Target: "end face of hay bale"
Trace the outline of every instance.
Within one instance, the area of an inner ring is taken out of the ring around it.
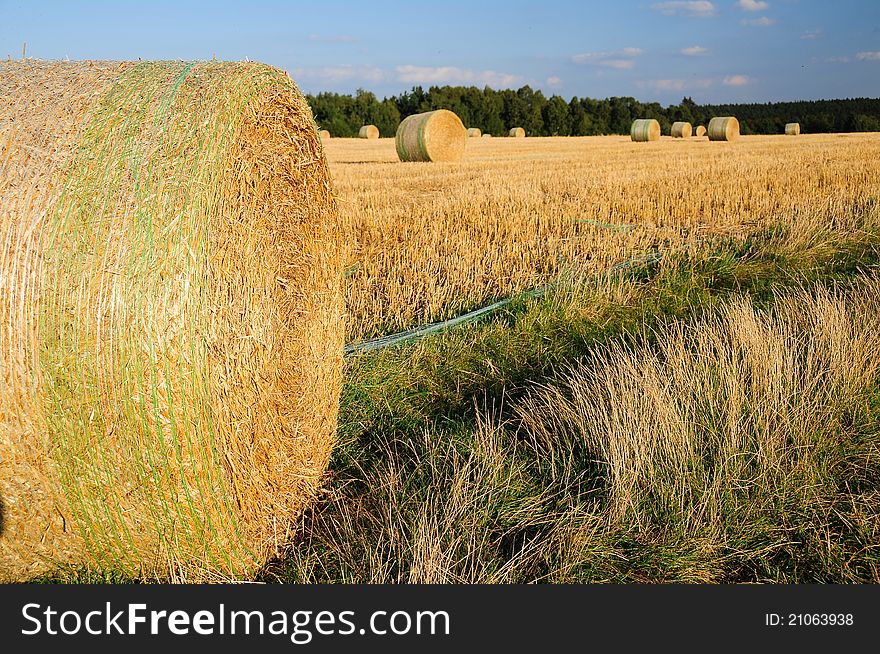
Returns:
[[[740,137],[740,126],[737,118],[733,117],[716,117],[711,119],[707,130],[710,141],[733,141]]]
[[[660,139],[661,131],[660,125],[658,121],[654,119],[638,119],[633,122],[631,129],[631,139],[635,142],[644,142],[657,141]]]
[[[688,122],[676,122],[672,124],[671,132],[671,136],[675,138],[690,138],[692,135],[692,125]]]
[[[464,125],[456,114],[447,110],[442,109],[409,116],[401,122],[396,134],[396,148],[400,160],[406,162],[443,162],[458,161],[463,157],[467,135]]]
[[[788,123],[785,127],[785,134],[791,136],[795,136],[800,135],[801,131],[800,124],[798,123]]]
[[[698,137],[702,137],[706,136],[707,132],[707,128],[701,125],[696,128],[694,136]]]
[[[327,130],[319,130],[318,134],[321,139],[324,140],[331,138],[331,133]]]
[[[359,129],[358,138],[374,140],[372,139],[378,139],[380,135],[378,128],[374,125],[364,125]]]
[[[514,127],[509,130],[508,135],[509,137],[518,138],[525,138],[525,132],[524,128],[520,127]]]
[[[472,127],[467,129],[467,137],[470,138],[477,138],[481,137],[482,134],[480,129]]]
[[[335,434],[342,365],[342,263],[339,219],[314,119],[305,100],[284,72],[258,63],[116,62],[0,62],[1,125],[17,125],[4,139],[6,165],[0,171],[0,280],[6,282],[0,301],[0,367],[0,490],[4,524],[0,537],[0,580],[25,580],[66,564],[135,575],[217,580],[249,576],[278,554],[324,473]]]

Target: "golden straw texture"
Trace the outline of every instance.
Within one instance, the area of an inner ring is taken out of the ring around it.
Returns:
[[[374,125],[365,125],[360,128],[358,133],[358,137],[364,139],[378,139],[380,135],[378,128]]]
[[[631,140],[637,142],[659,141],[661,134],[661,130],[659,122],[654,119],[638,119],[633,122],[631,129]]]
[[[447,162],[460,160],[464,154],[466,135],[466,131],[459,117],[453,112],[444,109],[409,116],[400,123],[396,135],[396,148],[400,161],[409,162]]]
[[[287,543],[292,522],[310,500],[325,469],[335,429],[341,373],[342,326],[340,225],[317,127],[301,94],[284,72],[257,63],[116,62],[0,62],[0,344],[0,494],[4,524],[0,539],[0,580],[24,580],[66,565],[180,580],[228,579],[251,575]]]
[[[734,117],[716,117],[711,119],[708,128],[708,134],[710,141],[732,141],[737,139],[740,135],[740,128],[738,120]]]
[[[785,125],[785,129],[784,131],[786,135],[791,136],[796,136],[800,135],[801,131],[800,124],[798,123],[789,123]]]
[[[509,130],[508,135],[509,137],[520,138],[525,138],[525,130],[521,127],[514,127]]]
[[[675,138],[690,138],[692,135],[692,125],[688,122],[674,122],[671,128],[671,136]]]
[[[695,132],[695,136],[698,137],[703,137],[707,135],[707,130],[705,126],[700,125],[696,128]]]

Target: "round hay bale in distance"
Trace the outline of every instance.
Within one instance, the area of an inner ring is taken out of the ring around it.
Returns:
[[[642,142],[659,141],[661,134],[661,130],[659,122],[654,119],[636,119],[631,126],[631,139],[635,142]]]
[[[492,138],[493,136],[493,135],[489,133],[485,133],[484,135],[483,133],[481,138]]]
[[[339,218],[314,119],[303,96],[284,71],[252,62],[44,62],[0,61],[0,136],[5,164],[0,168],[0,369],[0,492],[4,522],[0,538],[0,581],[26,580],[68,565],[135,576],[196,581],[248,577],[278,555],[325,470],[336,428],[342,364],[342,253]]]
[[[792,136],[796,136],[800,135],[801,131],[800,124],[798,123],[789,123],[785,125],[785,135]]]
[[[327,139],[331,138],[330,132],[327,130],[319,130],[318,134],[321,139]]]
[[[456,114],[449,110],[442,109],[408,116],[400,123],[396,135],[396,149],[401,162],[441,162],[458,161],[463,157],[467,136],[463,123]]]
[[[514,127],[509,130],[508,135],[509,137],[520,138],[525,138],[525,130],[521,127]]]
[[[703,137],[707,135],[707,130],[705,126],[701,125],[696,128],[694,136],[699,137]]]
[[[365,125],[360,128],[358,133],[358,137],[364,139],[369,139],[371,140],[378,139],[380,135],[378,128],[374,125]]]
[[[482,134],[480,129],[472,127],[467,129],[467,137],[470,138],[477,138],[481,137]]]
[[[671,128],[671,136],[675,138],[690,138],[692,135],[692,125],[688,122],[674,122]]]
[[[711,119],[707,130],[710,141],[732,141],[737,139],[740,135],[740,127],[737,118],[733,117],[715,117]]]

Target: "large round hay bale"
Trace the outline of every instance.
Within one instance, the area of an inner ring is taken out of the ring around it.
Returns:
[[[358,137],[364,139],[369,139],[371,140],[378,139],[380,135],[378,128],[374,125],[365,125],[360,128],[358,133]]]
[[[482,134],[480,129],[472,127],[473,128],[468,128],[466,133],[468,138],[479,138]]]
[[[508,135],[509,137],[520,138],[525,138],[525,130],[521,127],[514,127],[509,130]]]
[[[696,128],[694,136],[698,137],[705,137],[707,134],[707,130],[705,126],[700,125]]]
[[[674,122],[671,128],[671,136],[675,138],[690,138],[692,135],[692,125],[688,122]]]
[[[738,138],[740,134],[740,127],[737,118],[733,117],[716,117],[711,119],[707,130],[710,141],[732,141]]]
[[[801,131],[799,123],[789,123],[785,125],[785,134],[791,136],[795,136],[800,135]]]
[[[325,130],[319,130],[318,134],[321,139],[327,139],[331,138],[331,134],[328,130],[324,129]]]
[[[336,427],[343,345],[339,219],[314,120],[302,95],[285,72],[257,63],[116,62],[0,62],[0,323],[0,506],[0,581],[23,580],[70,565],[127,574],[192,581],[247,577],[280,552],[325,470]]]
[[[631,126],[631,140],[637,142],[642,142],[657,141],[660,139],[661,131],[660,125],[658,121],[654,119],[636,119]]]
[[[406,162],[412,161],[425,162],[444,162],[460,160],[465,152],[466,131],[459,117],[451,111],[442,109],[409,116],[401,122],[396,133],[396,148],[400,160]]]

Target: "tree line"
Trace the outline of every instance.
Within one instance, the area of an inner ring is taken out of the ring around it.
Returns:
[[[409,115],[441,108],[455,112],[467,127],[476,127],[489,134],[502,137],[511,127],[522,127],[532,136],[581,136],[615,134],[628,134],[635,118],[655,118],[660,122],[663,132],[668,134],[672,123],[681,120],[705,126],[711,117],[731,115],[739,118],[742,134],[780,134],[788,122],[799,122],[804,133],[880,131],[880,99],[857,98],[852,99],[721,105],[699,105],[686,96],[680,104],[664,107],[657,103],[643,103],[631,97],[613,97],[601,100],[575,97],[568,101],[556,94],[548,98],[540,91],[524,86],[516,90],[494,90],[488,87],[433,86],[426,90],[416,85],[409,91],[379,100],[371,91],[359,90],[353,95],[326,92],[306,96],[320,127],[337,137],[355,137],[361,125],[376,124],[382,136],[393,136],[401,120]]]

